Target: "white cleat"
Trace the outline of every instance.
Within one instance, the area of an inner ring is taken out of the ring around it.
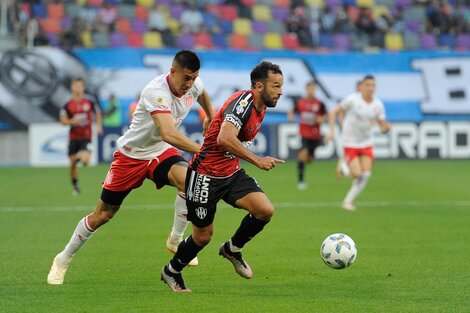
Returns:
[[[356,211],[356,207],[351,203],[343,202],[341,206],[341,208],[349,211]]]
[[[47,278],[47,283],[51,285],[59,285],[63,284],[65,275],[69,265],[71,261],[71,257],[66,263],[62,264],[58,260],[63,252],[60,252],[54,259]]]
[[[182,240],[182,238],[175,238],[175,240],[170,232],[166,242],[166,247],[167,249],[170,253],[175,254],[178,248],[178,246]],[[198,259],[196,256],[195,258],[191,260],[188,264],[188,266],[197,266],[198,264]]]
[[[299,190],[303,190],[307,189],[308,185],[304,182],[299,182],[297,185],[297,189]]]

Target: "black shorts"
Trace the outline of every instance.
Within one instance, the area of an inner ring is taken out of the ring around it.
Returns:
[[[255,179],[247,175],[245,171],[241,169],[231,176],[227,178],[215,178],[206,176],[188,168],[186,179],[186,203],[188,210],[187,219],[196,226],[201,228],[209,225],[213,223],[217,205],[220,199],[233,206],[236,207],[235,202],[251,192],[263,192]]]
[[[309,155],[312,157],[315,155],[315,150],[316,150],[318,146],[322,145],[323,141],[322,139],[310,139],[302,137],[301,140],[301,149],[307,149]]]
[[[71,156],[71,155],[75,155],[79,152],[85,150],[90,150],[90,148],[89,146],[91,142],[87,140],[72,140],[69,142],[68,149],[68,155]]]

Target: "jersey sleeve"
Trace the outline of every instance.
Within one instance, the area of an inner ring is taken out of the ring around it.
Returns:
[[[377,100],[378,104],[378,109],[379,107],[377,114],[377,119],[380,120],[386,120],[386,114],[385,107],[382,101],[381,100]]]
[[[229,122],[236,126],[239,131],[240,131],[245,123],[249,120],[251,113],[253,105],[253,95],[249,92],[245,92],[239,97],[234,98],[226,108],[224,112],[224,122]]]
[[[143,92],[141,96],[141,100],[143,103],[147,111],[152,115],[160,113],[171,113],[171,98],[170,94],[166,90],[160,89],[156,89],[152,90],[148,89]]]
[[[355,94],[351,94],[342,100],[339,104],[339,105],[342,109],[346,111],[350,109],[354,102]]]
[[[59,116],[64,116],[70,118],[72,117],[70,112],[68,110],[68,103],[67,103],[63,105],[59,112]]]
[[[328,110],[324,102],[320,101],[319,100],[320,106],[320,115],[326,115],[328,112]]]

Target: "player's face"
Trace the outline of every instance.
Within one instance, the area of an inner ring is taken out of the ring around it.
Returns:
[[[275,107],[282,94],[283,78],[282,74],[275,74],[271,72],[268,75],[268,77],[263,85],[263,88],[261,92],[261,98],[264,104],[268,107]]]
[[[199,74],[199,71],[193,72],[187,68],[183,68],[177,65],[172,67],[170,72],[171,74],[171,81],[172,87],[177,94],[181,96],[185,94],[193,85],[195,81]]]
[[[79,96],[83,95],[83,94],[85,90],[85,86],[83,81],[79,80],[73,80],[71,84],[71,91],[75,96]]]
[[[375,92],[376,88],[375,80],[371,79],[367,79],[363,81],[360,86],[360,90],[366,98],[367,97],[372,97]]]
[[[310,83],[309,85],[308,83],[306,90],[307,88],[307,93],[308,97],[313,97],[315,95],[316,85],[312,83]]]

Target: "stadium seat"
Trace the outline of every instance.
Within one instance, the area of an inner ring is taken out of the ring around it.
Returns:
[[[138,33],[133,33],[131,32],[128,36],[128,45],[132,47],[142,47],[142,34]]]
[[[455,36],[451,34],[440,34],[438,38],[438,45],[449,49],[454,49],[456,45],[456,36]]]
[[[72,19],[73,18],[67,17],[63,19],[62,18],[61,25],[62,29],[66,29],[70,27],[71,27],[72,23]]]
[[[422,32],[423,26],[419,21],[413,20],[409,20],[405,22],[405,25],[408,30],[416,34],[418,34]]]
[[[256,50],[260,50],[264,48],[263,41],[264,39],[262,34],[252,33],[254,34],[249,35],[248,38],[248,42],[251,47]]]
[[[90,6],[97,7],[102,7],[103,3],[103,0],[88,0],[87,2]]]
[[[338,51],[347,51],[351,49],[351,45],[350,36],[347,34],[334,34],[333,37],[333,48]]]
[[[199,33],[195,34],[195,42],[194,46],[197,48],[209,49],[213,48],[212,37],[209,33],[205,32],[201,33]]]
[[[283,45],[286,49],[291,50],[297,50],[302,47],[301,46],[299,42],[298,37],[295,33],[284,33],[282,36]]]
[[[396,0],[395,4],[397,8],[398,7],[405,8],[405,9],[411,6],[412,4],[413,6],[413,1],[411,0]]]
[[[93,48],[94,46],[91,33],[88,31],[83,31],[80,35],[82,43],[85,48]]]
[[[162,38],[160,33],[156,32],[145,32],[142,37],[142,43],[144,47],[149,48],[162,48],[163,46]]]
[[[437,45],[437,41],[435,36],[431,34],[423,34],[420,39],[421,41],[421,48],[424,50],[431,50],[435,49]]]
[[[342,0],[325,0],[325,5],[331,8],[336,8],[337,6],[341,6],[342,4]]]
[[[135,19],[133,19],[131,23],[132,31],[136,33],[143,33],[147,31],[147,22],[143,20]]]
[[[109,39],[111,48],[112,47],[123,47],[127,46],[127,38],[124,34],[117,32],[113,32],[115,33],[110,34]]]
[[[362,8],[367,8],[371,9],[374,5],[374,0],[357,0],[356,3],[357,7]]]
[[[403,50],[404,46],[403,39],[402,35],[398,33],[387,33],[385,36],[385,49],[395,51]]]
[[[227,38],[227,36],[223,34],[215,34],[212,36],[212,40],[214,47],[224,49],[228,47]]]
[[[333,36],[330,34],[320,34],[317,45],[324,48],[332,49],[333,47]]]
[[[148,8],[152,7],[155,3],[155,1],[153,0],[136,0],[137,7],[138,6],[140,6]]]
[[[267,22],[259,21],[253,21],[252,24],[252,28],[254,33],[260,34],[264,34],[264,33],[268,32],[268,27],[266,23]]]
[[[426,23],[426,12],[424,7],[416,6],[412,6],[403,11],[404,20],[407,21],[416,21],[422,24]]]
[[[241,0],[241,2],[244,6],[249,7],[251,7],[255,5],[256,3],[256,1],[254,0]]]
[[[356,0],[343,0],[343,7],[356,7],[357,9]]]
[[[248,36],[248,35],[252,33],[252,28],[251,21],[248,19],[242,18],[238,18],[233,21],[233,31],[235,34]]]
[[[395,0],[375,0],[375,4],[378,5],[383,5],[391,8],[392,7],[395,5]]]
[[[362,34],[353,34],[351,39],[352,45],[352,49],[356,51],[360,51],[365,49],[364,48],[369,46],[369,36],[365,35],[367,34],[360,33]]]
[[[192,49],[195,44],[195,38],[193,34],[187,33],[185,34],[180,34],[178,37],[178,47],[179,47],[183,49]]]
[[[45,32],[48,33],[54,34],[58,34],[62,32],[62,27],[61,23],[59,19],[51,18],[46,18],[41,21],[40,24]]]
[[[252,11],[253,19],[255,20],[268,22],[269,21],[272,19],[271,12],[271,8],[267,5],[262,5],[256,4],[258,5],[253,6]]]
[[[373,7],[372,12],[374,19],[376,19],[382,15],[385,15],[391,17],[391,13],[389,8],[387,6],[379,5],[378,5]]]
[[[250,50],[252,49],[248,42],[248,40],[247,36],[232,34],[230,37],[230,48],[238,50]]]
[[[290,4],[291,1],[289,0],[274,0],[273,6],[278,7],[289,8]]]
[[[280,34],[278,33],[268,33],[264,34],[264,45],[266,49],[275,50],[282,49],[283,47],[282,38]]]
[[[456,49],[460,51],[465,51],[470,50],[470,35],[466,34],[460,34],[456,36]]]
[[[310,5],[308,6],[313,6],[317,8],[323,8],[325,5],[325,0],[304,0],[305,4]],[[390,0],[393,1],[395,0]]]
[[[167,20],[166,21],[169,28],[173,34],[177,34],[179,33],[180,25],[179,21],[175,19],[171,18],[167,18]]]
[[[67,4],[65,4],[65,15],[70,18],[73,18],[79,16],[80,10],[80,6],[76,5],[78,4],[69,3]]]
[[[277,33],[281,34],[285,32],[285,26],[281,21],[273,20],[268,22],[268,31],[270,32]]]
[[[232,33],[233,31],[233,25],[232,21],[226,20],[222,20],[219,25],[222,33],[227,35]]]
[[[49,18],[61,19],[63,18],[65,14],[64,13],[65,9],[63,4],[59,2],[60,3],[48,3],[47,6],[47,13]]]
[[[117,31],[118,31],[124,34],[129,34],[131,31],[131,25],[129,20],[125,18],[121,17],[118,17],[115,24]]]
[[[238,11],[236,6],[230,5],[223,5],[225,6],[221,6],[219,16],[221,20],[227,20],[232,21],[238,18]]]
[[[148,19],[148,8],[144,6],[140,5],[136,5],[138,6],[135,6],[135,16],[137,19],[146,20]]]
[[[123,17],[128,19],[132,19],[135,18],[135,10],[133,5],[125,4],[120,4],[118,5],[117,6],[117,14],[119,17]]]
[[[48,13],[45,5],[41,3],[36,3],[31,5],[31,11],[32,17],[42,18],[46,18]]]
[[[421,48],[421,44],[420,39],[418,35],[412,32],[405,32],[403,36],[404,46],[405,49],[410,50],[416,50]]]
[[[272,18],[276,20],[283,21],[287,19],[289,15],[289,8],[278,6],[276,6],[272,8],[271,12]]]
[[[175,19],[179,20],[181,16],[186,9],[184,6],[180,5],[173,5],[169,7],[169,12],[171,17]]]
[[[102,32],[96,32],[92,34],[92,38],[94,46],[94,47],[99,48],[105,48],[110,46],[109,39],[107,34]]]

